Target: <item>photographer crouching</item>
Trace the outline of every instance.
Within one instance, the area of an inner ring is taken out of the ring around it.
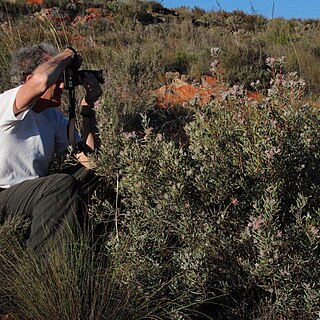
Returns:
[[[81,100],[81,114],[83,118],[83,140],[77,132],[72,132],[74,125],[58,109],[61,103],[61,95],[66,85],[65,72],[70,69],[76,72],[81,64],[81,58],[74,49],[68,48],[61,52],[51,45],[44,43],[19,49],[12,55],[11,77],[14,88],[4,92],[0,96],[0,226],[7,221],[23,221],[27,227],[24,231],[23,237],[27,247],[36,250],[44,249],[49,240],[60,242],[70,228],[74,230],[82,218],[82,196],[87,194],[97,184],[97,180],[92,171],[92,166],[87,155],[97,149],[98,143],[94,107],[102,93],[98,78],[92,72],[83,72],[81,81],[86,93]],[[61,173],[48,175],[48,168],[55,154],[63,156],[68,152],[71,143],[74,155],[79,163],[76,171],[71,174]],[[72,102],[75,103],[74,88],[68,88]],[[73,109],[71,115],[76,116]]]

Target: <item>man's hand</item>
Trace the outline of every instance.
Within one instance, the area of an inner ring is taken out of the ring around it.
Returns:
[[[99,145],[98,131],[96,125],[95,113],[93,108],[99,104],[98,100],[102,93],[102,90],[98,81],[93,74],[85,71],[83,82],[83,86],[86,92],[85,96],[81,102],[81,114],[83,117],[83,134],[86,145],[88,152],[93,151],[97,149]],[[80,163],[84,166],[89,169],[93,169],[93,164],[88,157],[87,152],[81,152],[77,157]]]
[[[86,92],[86,96],[82,99],[81,104],[84,107],[94,107],[94,105],[102,94],[102,90],[98,81],[93,74],[86,72],[85,73],[83,84],[83,86]]]

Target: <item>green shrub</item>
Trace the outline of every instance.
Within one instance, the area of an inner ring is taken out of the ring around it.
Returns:
[[[299,39],[302,35],[298,32],[297,26],[300,22],[293,20],[286,20],[281,18],[277,18],[277,19],[270,20],[267,26],[266,34],[269,38],[274,44],[287,45],[291,43],[289,42],[294,42]]]
[[[319,269],[318,254],[319,174],[319,110],[301,105],[300,101],[304,83],[293,75],[277,74],[263,105],[244,97],[242,90],[230,90],[223,95],[223,99],[212,103],[208,108],[195,108],[194,119],[185,128],[189,141],[187,146],[178,146],[148,126],[146,118],[143,137],[137,132],[127,133],[120,137],[121,145],[117,158],[118,189],[122,199],[115,214],[116,229],[107,242],[114,271],[141,291],[147,297],[196,305],[208,301],[200,310],[208,315],[231,319],[262,317],[277,317],[312,318],[319,312],[317,281],[319,275],[307,268],[307,263],[311,263],[313,269]],[[276,63],[281,63],[282,59],[269,62],[271,69]],[[191,315],[190,311],[180,310],[184,317]],[[306,302],[305,306],[301,308],[301,301]]]
[[[167,71],[173,71],[178,72],[181,74],[190,74],[192,64],[195,59],[195,54],[186,52],[181,50],[179,50],[176,54],[172,62],[167,65],[166,67]]]
[[[245,38],[241,39],[228,38],[221,46],[221,53],[219,56],[223,70],[223,74],[225,81],[231,85],[238,84],[243,85],[247,88],[250,88],[250,84],[259,79],[259,80],[263,89],[269,87],[270,75],[267,70],[267,67],[265,63],[267,56],[267,52],[265,43],[257,39]],[[233,46],[233,50],[228,49]]]

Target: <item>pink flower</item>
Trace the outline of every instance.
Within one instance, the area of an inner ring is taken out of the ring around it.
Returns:
[[[263,218],[259,217],[251,217],[250,220],[252,220],[248,223],[247,228],[250,229],[257,230],[261,229],[264,224],[265,224],[265,220]]]
[[[314,236],[318,236],[319,232],[319,230],[314,226],[313,225],[310,229],[310,231]]]
[[[126,140],[133,138],[137,137],[136,136],[136,132],[132,131],[134,132],[126,132],[123,134],[125,139],[128,139]]]
[[[237,198],[233,198],[235,199],[232,199],[231,204],[233,205],[237,205],[238,203],[238,202]]]

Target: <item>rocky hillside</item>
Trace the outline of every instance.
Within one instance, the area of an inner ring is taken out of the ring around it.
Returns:
[[[25,8],[30,10],[32,12],[36,12],[36,16],[45,17],[56,22],[64,22],[73,24],[84,23],[96,18],[110,17],[110,14],[113,10],[112,6],[115,6],[121,2],[114,1],[107,1],[104,3],[99,3],[77,0],[66,1],[64,2],[40,0],[23,0],[23,2],[16,0],[2,0],[4,1],[0,7],[6,7],[4,11],[8,12],[7,6],[21,6],[25,5]],[[145,2],[141,12],[136,17],[138,21],[145,25],[170,21],[174,17],[179,16],[176,12],[164,7],[160,3],[154,2]]]

